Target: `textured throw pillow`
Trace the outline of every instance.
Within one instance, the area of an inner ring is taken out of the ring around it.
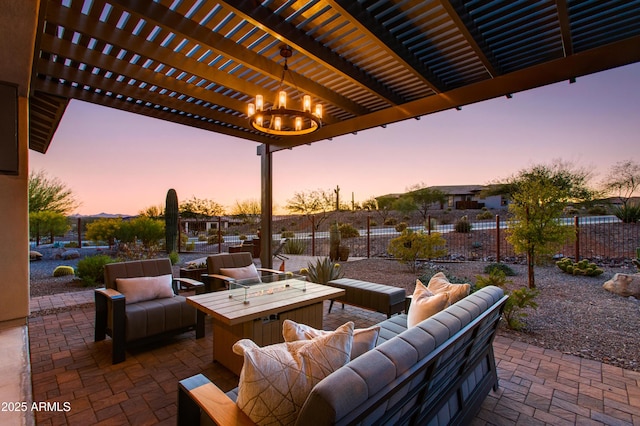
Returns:
[[[442,272],[437,272],[430,280],[427,286],[428,290],[435,294],[443,292],[449,292],[449,304],[453,304],[469,295],[471,286],[468,284],[455,284],[450,282]]]
[[[228,268],[220,268],[220,274],[238,280],[250,279],[255,278],[257,283],[261,282],[260,275],[256,267],[253,263],[249,265],[244,267]]]
[[[448,292],[442,292],[438,294],[435,294],[428,290],[420,280],[416,280],[416,286],[407,315],[407,326],[410,328],[416,325],[422,321],[443,310],[449,305],[449,296]]]
[[[134,303],[161,298],[175,297],[172,286],[173,279],[171,274],[152,277],[118,278],[116,280],[117,290],[125,296],[126,304]]]
[[[349,362],[354,328],[353,322],[347,322],[333,333],[308,340],[276,344],[260,348],[250,339],[242,339],[234,344],[233,349],[235,353],[244,357],[244,362],[239,379],[237,405],[256,423],[261,425],[272,424],[294,424],[300,410],[312,388],[326,376]]]
[[[377,342],[380,330],[380,326],[373,326],[365,329],[355,329],[353,335],[353,341],[350,357],[351,361],[364,353],[374,348]],[[283,335],[285,342],[290,342],[302,340],[309,340],[324,335],[335,333],[331,331],[318,330],[304,324],[300,324],[286,318],[283,323]]]

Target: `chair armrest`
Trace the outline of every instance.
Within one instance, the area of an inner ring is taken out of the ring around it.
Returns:
[[[268,272],[274,274],[280,274],[284,272],[282,271],[272,269],[264,268],[256,268],[258,271],[263,272]]]
[[[111,301],[116,300],[121,298],[123,299],[125,298],[124,294],[121,293],[114,289],[108,288],[97,288],[99,289],[95,289],[95,294],[97,297],[102,296]]]
[[[214,384],[201,374],[179,381],[178,392],[178,425],[186,425],[199,424],[200,409],[212,420],[214,424],[222,426],[229,425],[247,426],[255,424],[227,395]]]
[[[195,288],[196,289],[202,287],[204,287],[204,283],[201,282],[190,278],[182,277],[175,277],[174,280],[178,282],[185,287],[190,290]]]
[[[202,274],[202,277],[209,278],[216,278],[225,281],[233,281],[236,280],[230,277],[218,274]]]

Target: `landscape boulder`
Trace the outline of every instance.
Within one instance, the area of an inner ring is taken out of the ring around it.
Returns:
[[[63,252],[62,251],[61,258],[64,260],[77,259],[80,257],[80,253],[76,250],[67,250]]]
[[[615,294],[625,297],[633,296],[637,299],[640,298],[640,274],[630,274],[616,273],[612,278],[603,284],[603,288]]]
[[[43,257],[42,253],[33,250],[29,252],[30,257],[30,261],[38,261],[42,259]]]

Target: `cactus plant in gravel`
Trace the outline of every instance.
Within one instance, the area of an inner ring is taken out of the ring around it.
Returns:
[[[165,235],[166,249],[167,253],[171,253],[177,251],[178,233],[178,200],[176,190],[171,189],[167,192],[165,210]]]

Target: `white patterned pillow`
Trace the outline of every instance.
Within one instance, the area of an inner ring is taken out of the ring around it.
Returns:
[[[150,277],[120,278],[116,278],[116,284],[117,290],[125,296],[126,305],[128,304],[160,298],[166,298],[175,296],[172,286],[173,276],[170,274],[158,276]]]
[[[350,358],[352,360],[375,347],[380,331],[380,326],[373,326],[365,329],[355,329],[353,335],[353,341]],[[283,323],[283,335],[285,342],[291,342],[301,340],[309,340],[322,335],[333,333],[333,331],[318,330],[307,325],[297,323],[286,318]]]
[[[353,338],[354,322],[347,322],[333,333],[312,339],[276,344],[260,348],[250,339],[242,339],[234,344],[233,350],[236,354],[244,356],[244,364],[239,378],[237,405],[258,425],[285,424],[293,424],[308,395],[314,386],[331,373],[349,362]]]

